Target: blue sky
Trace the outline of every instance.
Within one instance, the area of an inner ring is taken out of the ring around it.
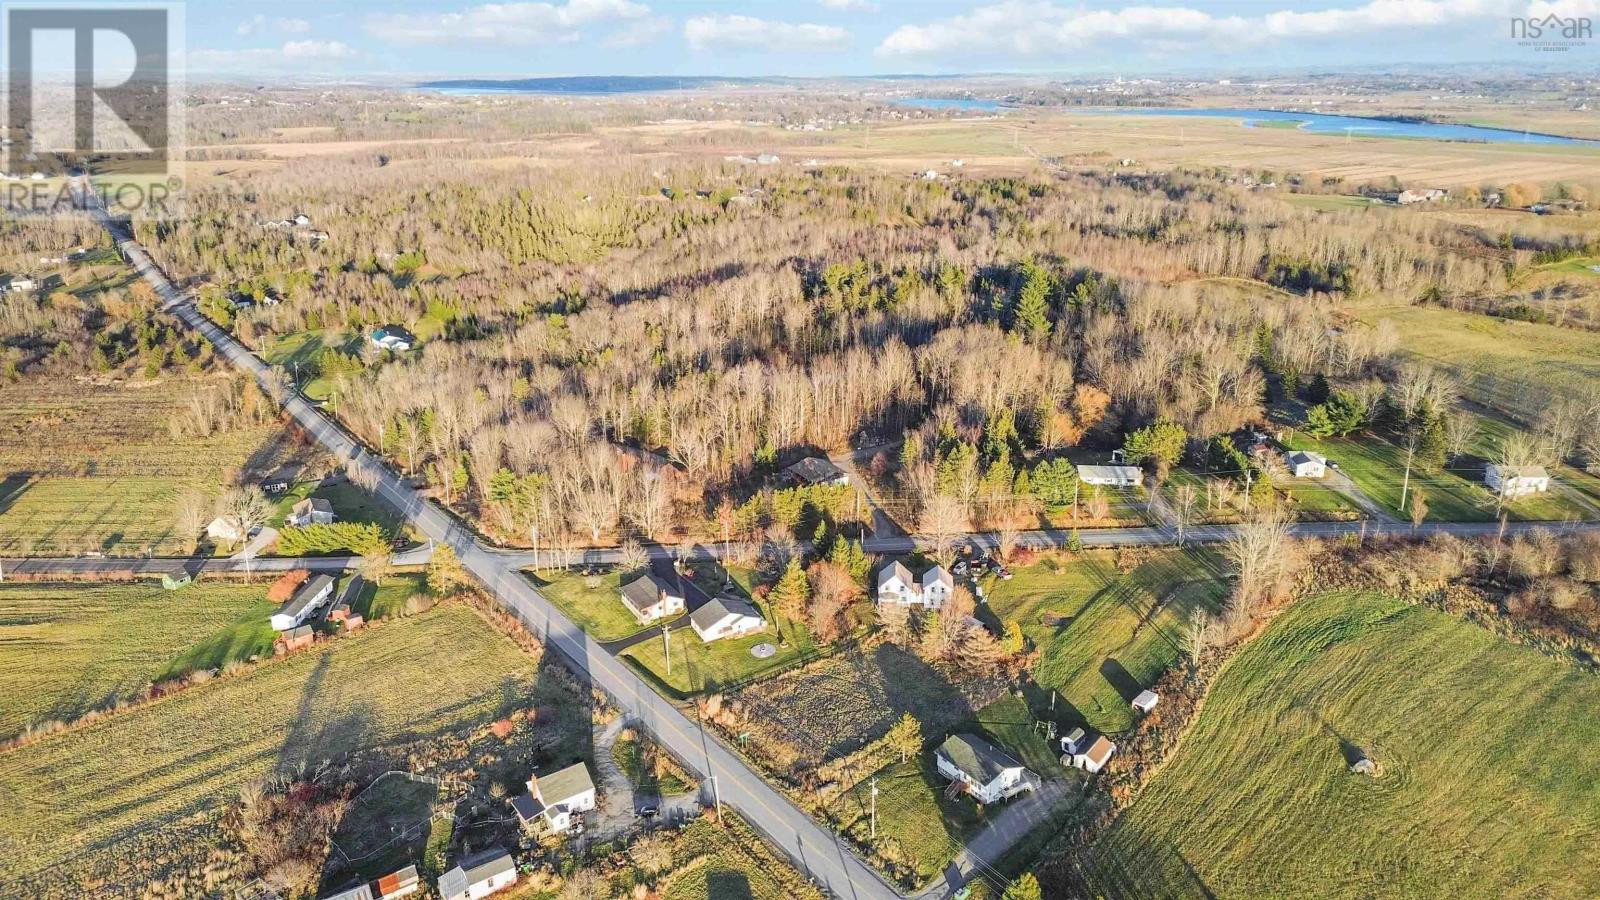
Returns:
[[[346,0],[333,2],[221,0],[186,4],[190,77],[210,73],[426,76],[522,76],[604,74],[829,75],[974,72],[1108,73],[1246,71],[1251,69],[1489,62],[1595,69],[1600,63],[1600,40],[1562,53],[1540,52],[1510,37],[1512,15],[1590,16],[1600,25],[1600,0],[1190,0],[1184,3],[1102,3],[1090,0],[787,0],[781,3],[710,0],[565,0],[477,3],[460,0]]]

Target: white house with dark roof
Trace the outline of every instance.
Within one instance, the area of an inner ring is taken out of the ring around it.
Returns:
[[[1077,467],[1078,478],[1083,484],[1095,486],[1136,487],[1142,483],[1143,472],[1139,467],[1122,465],[1082,465]]]
[[[1484,483],[1492,491],[1503,497],[1520,497],[1549,491],[1550,482],[1548,471],[1543,466],[1523,466],[1513,467],[1490,463],[1485,470]]]
[[[323,525],[332,524],[335,520],[335,513],[331,502],[323,498],[306,498],[296,503],[292,508],[291,512],[285,519],[285,524],[292,527],[306,527],[312,525]]]
[[[455,867],[444,873],[438,880],[438,889],[442,900],[478,900],[513,885],[517,879],[515,862],[511,855],[503,849],[496,848],[462,861]]]
[[[914,579],[906,565],[896,561],[880,570],[878,577],[877,601],[881,604],[920,605],[928,609],[937,610],[949,599],[954,589],[954,580],[952,575],[940,565],[935,565],[924,572],[920,577]]]
[[[581,761],[552,773],[542,776],[536,774],[527,781],[527,792],[513,799],[512,805],[523,827],[560,832],[568,830],[574,823],[576,814],[595,809],[597,804],[596,789],[586,765]]]
[[[296,592],[270,619],[271,626],[277,631],[288,631],[301,625],[332,597],[334,586],[334,577],[324,574],[319,574],[308,579]]]
[[[970,734],[957,734],[949,737],[934,751],[938,773],[953,783],[957,783],[981,805],[997,802],[1037,788],[1037,777],[1007,753],[980,737]]]
[[[1325,456],[1311,451],[1294,451],[1283,454],[1283,461],[1290,474],[1296,478],[1322,478],[1326,476],[1327,460]]]
[[[723,595],[717,597],[690,613],[690,625],[703,642],[709,643],[717,640],[741,637],[766,630],[766,622],[757,609],[750,603],[739,598]]]
[[[645,624],[682,613],[686,607],[686,598],[677,575],[667,578],[651,573],[646,573],[620,586],[621,601],[635,617],[639,624]]]

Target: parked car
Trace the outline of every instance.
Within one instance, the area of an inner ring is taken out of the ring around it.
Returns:
[[[638,809],[637,816],[644,819],[653,818],[659,814],[659,809],[654,806],[648,806]]]
[[[958,577],[966,577],[969,571],[969,563],[965,560],[957,560],[952,567],[952,574]]]

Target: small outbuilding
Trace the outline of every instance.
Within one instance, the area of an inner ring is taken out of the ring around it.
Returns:
[[[438,880],[438,890],[442,900],[478,900],[513,885],[517,879],[515,862],[511,855],[503,849],[495,848],[462,861],[455,867],[444,873]]]
[[[1083,747],[1087,736],[1085,730],[1081,727],[1075,727],[1066,734],[1060,738],[1060,744],[1063,754],[1069,756],[1075,754]]]
[[[1325,477],[1327,468],[1327,460],[1325,456],[1311,451],[1294,451],[1283,455],[1284,463],[1293,477],[1300,478],[1315,478],[1319,479]]]
[[[1131,701],[1131,706],[1133,710],[1139,713],[1148,713],[1154,709],[1159,704],[1159,695],[1152,691],[1147,689],[1142,691]]]
[[[1104,735],[1097,735],[1093,741],[1088,742],[1069,756],[1069,764],[1092,774],[1098,773],[1115,753],[1117,746]]]
[[[315,633],[310,625],[301,625],[284,632],[276,642],[280,653],[293,652],[311,646],[315,640]]]

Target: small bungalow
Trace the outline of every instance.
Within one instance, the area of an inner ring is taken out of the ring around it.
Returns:
[[[665,578],[649,572],[622,585],[620,592],[622,602],[642,625],[684,612],[686,606],[686,598],[677,576]]]
[[[1550,479],[1547,470],[1541,466],[1504,466],[1497,464],[1488,464],[1485,470],[1484,482],[1487,487],[1502,497],[1520,497],[1549,491]]]
[[[691,626],[703,642],[709,643],[717,640],[740,637],[763,631],[766,627],[766,622],[757,609],[751,603],[736,597],[721,595],[690,613]]]
[[[278,631],[288,631],[302,625],[314,613],[333,595],[334,579],[327,574],[319,574],[308,579],[284,605],[270,619],[271,626]]]
[[[953,576],[941,566],[936,565],[925,571],[919,579],[913,579],[908,568],[897,560],[879,571],[878,580],[877,602],[904,605],[920,605],[927,609],[938,610],[953,593],[954,585]]]
[[[228,516],[218,516],[209,522],[206,528],[207,537],[215,542],[230,544],[242,542],[247,536],[239,518]]]
[[[259,486],[263,493],[270,495],[277,495],[286,492],[292,485],[292,476],[287,473],[281,472],[268,476],[260,481]]]
[[[306,527],[312,525],[329,525],[335,521],[335,513],[330,501],[323,498],[306,498],[296,503],[285,520],[286,524],[292,527]]]
[[[1131,702],[1132,709],[1139,713],[1148,713],[1154,709],[1159,703],[1159,695],[1149,689],[1141,691]]]
[[[1098,486],[1135,487],[1141,485],[1143,473],[1140,468],[1133,466],[1099,465],[1084,465],[1078,467],[1079,480],[1084,484]]]
[[[162,584],[163,588],[170,591],[180,589],[192,583],[192,577],[186,572],[180,572],[176,573],[162,573]]]
[[[375,346],[383,350],[402,352],[408,351],[413,348],[416,342],[416,337],[406,329],[397,325],[385,325],[374,330],[370,336],[370,342]]]
[[[1098,735],[1092,742],[1080,741],[1077,750],[1071,753],[1068,764],[1092,774],[1100,771],[1116,751],[1116,745],[1103,735]]]
[[[1322,478],[1326,476],[1327,462],[1326,457],[1318,453],[1307,451],[1295,451],[1283,455],[1284,463],[1293,477],[1298,478]]]
[[[849,484],[850,480],[849,475],[828,459],[821,457],[807,457],[785,468],[781,474],[781,480],[788,484],[795,485],[816,486],[827,485],[840,486]]]
[[[534,774],[527,783],[527,792],[513,799],[512,806],[524,828],[542,831],[565,832],[575,824],[577,814],[595,809],[597,804],[596,789],[585,763],[579,762],[542,777]]]
[[[1035,790],[1037,779],[1020,763],[998,748],[974,734],[957,734],[949,737],[935,751],[936,767],[940,775],[961,786],[961,790],[973,796],[980,805],[1001,801],[1021,793]]]
[[[511,855],[502,849],[495,848],[462,861],[455,867],[444,873],[438,880],[438,890],[442,900],[477,900],[510,886],[517,881],[517,873],[515,863]]]

